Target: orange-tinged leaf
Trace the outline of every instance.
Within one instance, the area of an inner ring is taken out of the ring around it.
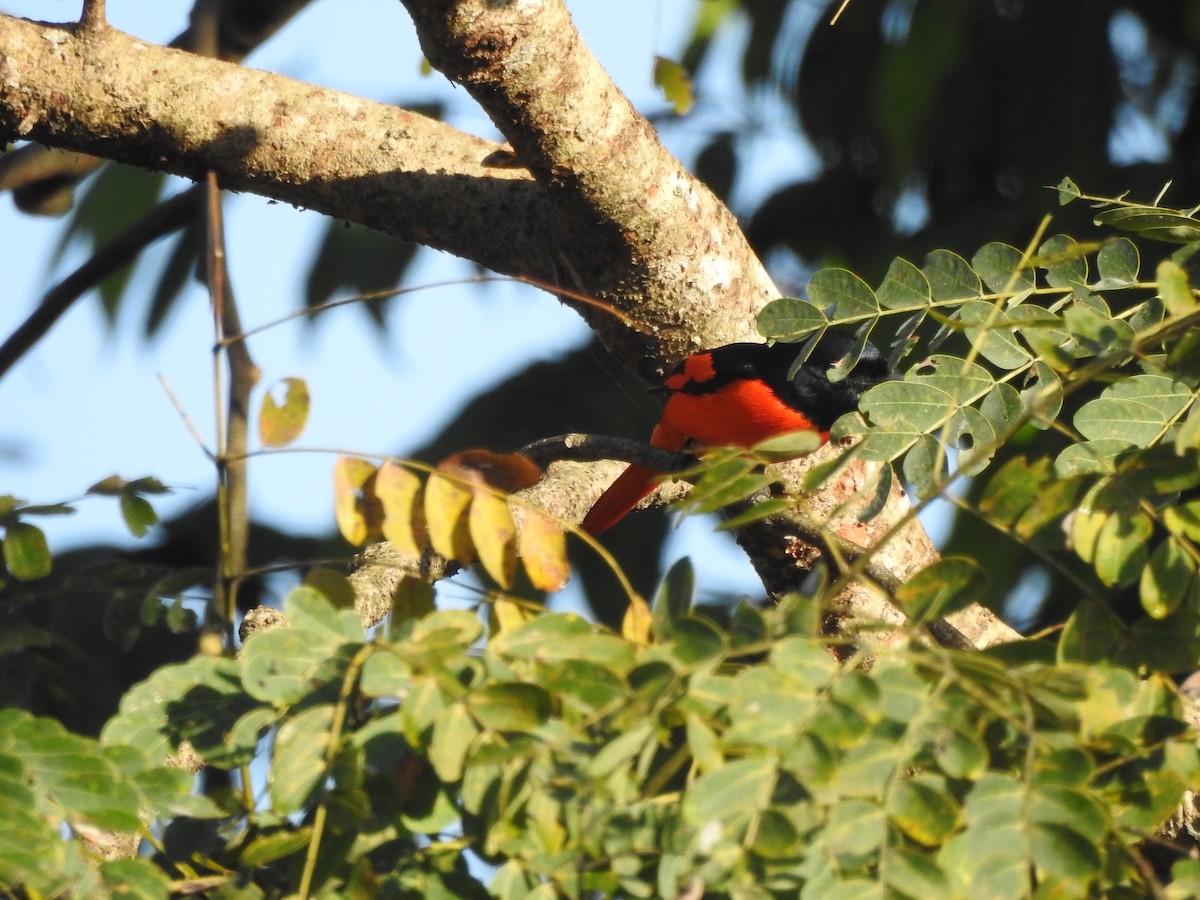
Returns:
[[[294,377],[279,379],[266,393],[261,406],[259,418],[259,437],[265,447],[281,447],[291,443],[300,435],[306,425],[310,406],[310,397],[305,380]],[[280,401],[275,400],[277,395],[281,397]]]
[[[567,584],[570,574],[565,535],[557,523],[534,509],[526,507],[524,521],[518,537],[518,550],[530,581],[536,589],[552,592],[560,590]]]
[[[498,490],[509,493],[530,487],[540,481],[543,473],[533,461],[521,453],[498,454],[484,449],[472,449],[452,455],[441,462],[437,468],[447,471],[458,473],[466,480],[477,483],[481,481]]]
[[[334,514],[340,532],[347,541],[356,546],[365,543],[373,530],[372,526],[375,516],[371,508],[374,504],[372,481],[377,471],[375,466],[368,461],[355,457],[340,457],[334,464]]]
[[[427,538],[421,492],[422,482],[415,472],[388,460],[380,468],[375,480],[375,492],[382,506],[383,518],[382,528],[384,536],[399,553],[418,557],[423,551]]]
[[[467,513],[472,497],[471,490],[458,479],[436,470],[428,479],[424,494],[425,517],[431,546],[440,554],[467,566],[474,558],[474,548],[471,543]]]
[[[649,606],[643,598],[635,595],[625,613],[622,624],[622,637],[628,641],[637,644],[646,645],[650,643],[650,639],[652,627],[652,614]]]
[[[511,587],[516,568],[515,527],[506,499],[481,486],[474,493],[468,516],[470,535],[485,571],[505,590]]]

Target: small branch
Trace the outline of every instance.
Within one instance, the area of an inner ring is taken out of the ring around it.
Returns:
[[[138,254],[154,241],[184,226],[195,213],[199,189],[193,187],[161,203],[145,216],[97,249],[91,258],[48,292],[37,308],[0,347],[0,379],[46,334],[79,297],[134,260]]]
[[[248,564],[249,529],[247,460],[250,394],[260,375],[244,341],[224,342],[227,335],[240,333],[240,319],[228,278],[219,185],[215,173],[209,172],[205,183],[206,249],[205,279],[212,299],[216,339],[214,343],[214,386],[217,402],[217,431],[218,507],[220,538],[220,556],[213,600],[213,619],[219,620],[231,648],[233,644],[233,626],[238,586]],[[226,410],[222,411],[221,349],[224,344],[230,375]]]
[[[698,460],[690,454],[674,452],[653,447],[640,440],[600,435],[590,435],[573,433],[546,438],[531,443],[521,448],[519,452],[526,456],[543,469],[551,462],[563,460],[582,462],[592,462],[602,460],[615,460],[638,465],[668,473],[679,472],[695,464]]]

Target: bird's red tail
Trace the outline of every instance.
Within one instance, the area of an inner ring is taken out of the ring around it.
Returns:
[[[592,535],[598,535],[618,522],[655,488],[657,479],[664,474],[659,471],[632,463],[610,486],[589,511],[581,524],[583,530]],[[681,450],[687,439],[673,429],[667,428],[660,424],[655,430],[650,439],[651,446],[674,451]]]

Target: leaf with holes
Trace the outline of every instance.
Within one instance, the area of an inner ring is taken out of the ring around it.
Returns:
[[[302,378],[288,377],[277,381],[266,393],[262,402],[259,418],[259,438],[265,447],[283,447],[295,441],[302,432],[307,422],[310,406],[310,397],[306,382]]]

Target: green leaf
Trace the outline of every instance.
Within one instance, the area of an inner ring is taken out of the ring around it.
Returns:
[[[1082,603],[1068,619],[1058,644],[1058,657],[1061,662],[1087,663],[1112,661],[1123,635],[1123,625],[1105,604],[1096,601]]]
[[[958,825],[958,805],[948,792],[934,783],[932,779],[910,778],[901,781],[896,785],[888,801],[887,810],[889,820],[913,841],[928,847],[938,846],[950,836]]]
[[[243,691],[237,661],[211,656],[196,656],[185,663],[160,667],[148,680],[136,685],[122,697],[119,713],[102,729],[101,740],[107,745],[126,744],[138,748],[152,759],[165,758],[183,740],[190,740],[199,754],[212,764],[230,768],[250,761],[254,748],[243,743],[232,747],[226,743],[228,733],[241,718],[259,705]]]
[[[775,764],[769,759],[753,758],[733,761],[714,771],[701,776],[684,794],[681,809],[684,820],[702,833],[707,830],[716,831],[720,839],[740,842],[743,831],[752,818],[767,808],[777,776]]]
[[[275,737],[273,759],[268,779],[273,810],[286,815],[298,811],[306,805],[326,771],[325,759],[331,738],[330,732],[336,713],[333,704],[324,704],[310,708],[283,722]]]
[[[951,725],[939,732],[933,746],[934,755],[941,770],[952,778],[971,780],[978,778],[987,768],[990,756],[988,747],[978,734],[956,725]]]
[[[1137,233],[1143,237],[1168,243],[1189,244],[1200,241],[1200,222],[1179,211],[1161,208],[1129,205],[1111,208],[1097,213],[1094,220],[1097,224],[1106,225]]]
[[[259,416],[259,438],[264,446],[274,448],[286,446],[296,440],[302,432],[307,422],[310,405],[310,397],[306,382],[302,378],[288,377],[279,380],[267,390],[263,398]]]
[[[465,705],[461,703],[455,703],[444,708],[435,719],[428,754],[429,760],[438,776],[443,782],[452,783],[461,780],[467,756],[473,742],[480,732]]]
[[[1150,555],[1148,563],[1140,574],[1139,594],[1143,608],[1154,619],[1163,619],[1173,613],[1184,603],[1193,608],[1200,604],[1200,585],[1197,581],[1197,565],[1193,555],[1178,538],[1172,535],[1161,542]]]
[[[1083,195],[1077,185],[1068,177],[1064,177],[1061,182],[1057,185],[1059,203],[1064,206]]]
[[[1099,280],[1093,286],[1097,291],[1131,286],[1137,282],[1140,266],[1140,256],[1136,245],[1127,238],[1121,237],[1105,243],[1098,253],[1096,258]]]
[[[1030,359],[1029,354],[1013,336],[1014,321],[1001,308],[989,302],[972,300],[964,303],[955,315],[966,327],[965,332],[968,339],[984,358],[1001,368],[1012,369],[1026,365]]]
[[[468,708],[481,727],[502,732],[529,732],[540,726],[549,718],[551,711],[551,698],[545,690],[537,685],[518,683],[495,683],[486,685],[467,695],[466,701]]]
[[[674,635],[676,624],[690,610],[693,600],[695,588],[695,571],[688,557],[682,557],[674,563],[664,576],[652,603],[652,618],[654,633],[659,640],[668,639]]]
[[[171,895],[171,883],[166,874],[148,859],[121,859],[103,863],[100,868],[101,876],[110,896],[131,900],[165,900]]]
[[[1084,248],[1073,238],[1067,235],[1060,234],[1053,236],[1042,243],[1037,252],[1037,264],[1044,267],[1047,273],[1046,280],[1053,287],[1086,290],[1085,286],[1088,278],[1088,267]]]
[[[306,848],[312,840],[312,827],[307,826],[292,830],[280,830],[256,838],[246,845],[239,857],[241,865],[250,869],[261,867],[292,855]]]
[[[1189,285],[1187,272],[1179,265],[1168,258],[1159,263],[1156,272],[1159,294],[1169,314],[1173,316],[1184,316],[1196,308],[1196,300]]]
[[[1102,864],[1102,856],[1099,848],[1085,836],[1069,826],[1051,823],[1035,823],[1030,838],[1031,850],[1034,862],[1049,875],[1072,879],[1089,879],[1098,874]]]
[[[824,840],[837,857],[863,857],[879,849],[882,845],[886,831],[886,818],[883,810],[875,803],[860,798],[838,802],[829,809]]]
[[[933,299],[932,288],[926,274],[910,262],[902,258],[895,258],[876,294],[880,305],[890,310],[905,309],[921,309],[929,306]]]
[[[1139,447],[1146,447],[1161,437],[1169,421],[1173,420],[1193,401],[1193,393],[1184,385],[1166,376],[1147,374],[1139,374],[1118,381],[1106,388],[1101,396],[1086,403],[1075,415],[1074,425],[1086,438],[1094,440],[1108,438],[1128,441]]]
[[[880,315],[881,309],[873,291],[859,276],[847,270],[838,268],[826,268],[816,272],[809,281],[808,288],[809,299],[819,309],[827,313],[833,322],[851,324],[865,320],[873,320]]]
[[[158,517],[150,502],[138,494],[127,491],[120,494],[119,504],[122,516],[127,528],[134,537],[143,537],[149,529],[158,522]]]
[[[887,885],[891,889],[906,897],[947,897],[951,895],[949,880],[939,866],[926,856],[906,847],[889,847],[884,858],[885,862],[882,867]]]
[[[828,326],[829,320],[819,308],[806,300],[794,298],[782,298],[769,302],[759,313],[756,320],[756,328],[766,339],[793,342],[809,337],[813,332],[822,330]]]
[[[572,642],[593,632],[592,626],[584,619],[576,614],[554,613],[545,613],[529,620],[516,628],[502,633],[490,642],[490,649],[506,658],[529,659],[539,657],[543,650],[551,650],[562,642]]]
[[[4,561],[10,573],[18,580],[32,580],[44,577],[50,574],[52,562],[44,532],[36,526],[22,521],[17,521],[6,526],[3,542]]]
[[[1016,293],[1031,290],[1035,287],[1034,272],[1023,263],[1023,254],[1013,246],[997,242],[984,245],[975,255],[971,263],[973,270],[979,274],[991,292],[999,294],[1007,292]]]
[[[915,625],[945,616],[978,601],[986,589],[987,577],[979,563],[970,556],[945,556],[912,576],[896,590],[895,601]]]
[[[963,258],[947,250],[935,249],[926,256],[922,271],[931,288],[933,299],[939,302],[977,298],[982,295],[982,284],[979,276]]]
[[[335,695],[350,659],[359,648],[330,633],[288,627],[274,629],[256,634],[246,643],[241,656],[241,676],[247,694],[254,699],[278,705],[288,705],[298,702],[314,691],[325,688]]]

